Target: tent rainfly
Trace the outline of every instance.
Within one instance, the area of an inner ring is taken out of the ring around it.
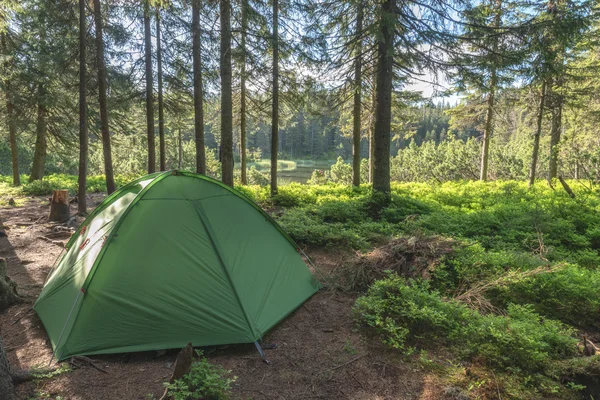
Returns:
[[[107,197],[87,218],[68,242],[65,253],[51,273],[34,307],[47,331],[56,357],[59,361],[73,356],[154,350],[183,347],[190,341],[196,346],[257,342],[265,333],[298,307],[318,290],[319,285],[303,261],[293,240],[260,208],[239,192],[207,176],[178,171],[169,171],[152,174],[134,181]]]

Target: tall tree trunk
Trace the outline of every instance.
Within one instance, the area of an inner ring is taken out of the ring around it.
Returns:
[[[273,84],[272,103],[271,146],[271,180],[270,185],[271,195],[274,196],[278,193],[277,178],[278,146],[279,114],[278,115],[279,105],[279,51],[278,28],[278,0],[272,0],[273,18],[273,44],[272,75]]]
[[[482,147],[480,171],[480,181],[487,181],[488,177],[489,151],[490,142],[493,126],[493,114],[495,97],[495,93],[497,82],[497,73],[495,68],[493,68],[491,73],[490,90],[487,101],[487,108]]]
[[[247,185],[247,166],[246,143],[246,61],[246,42],[247,20],[247,0],[242,0],[241,5],[241,41],[240,43],[242,54],[240,80],[241,89],[240,90],[240,150],[241,172],[241,181],[242,185]]]
[[[79,0],[79,72],[80,76],[79,89],[79,150],[78,205],[78,211],[83,214],[87,212],[86,197],[86,181],[88,158],[88,144],[87,117],[86,80],[87,76],[86,71],[86,16],[85,12],[86,8],[86,0]]]
[[[13,92],[12,91],[11,81],[8,77],[4,79],[4,85],[6,105],[7,120],[9,135],[9,140],[11,152],[12,171],[13,179],[13,185],[17,186],[21,185],[18,162],[18,151],[16,135],[16,126],[14,116]],[[8,56],[9,52],[6,40],[6,34],[4,33],[0,35],[0,45],[4,54]],[[6,77],[8,76],[10,67],[10,62],[6,60],[2,66]]]
[[[182,168],[183,154],[183,149],[182,136],[181,125],[179,122],[178,127],[178,168],[180,169]]]
[[[14,108],[12,88],[10,79],[6,78],[4,81],[6,104],[7,120],[9,135],[9,140],[11,152],[11,157],[13,181],[13,185],[18,186],[21,184],[18,162],[18,151],[16,133],[16,126],[14,116]],[[5,34],[2,34],[1,39],[2,48],[4,53],[7,54],[7,50]],[[8,68],[7,63],[4,68]]]
[[[108,115],[106,69],[104,52],[103,29],[100,0],[93,0],[94,8],[94,15],[96,38],[96,54],[98,69],[98,84],[99,100],[100,122],[103,150],[104,163],[106,180],[107,191],[108,195],[115,191],[115,186],[112,162]]]
[[[36,137],[32,168],[31,174],[29,180],[30,182],[42,179],[44,175],[46,154],[47,154],[46,121],[46,109],[44,105],[46,94],[44,86],[40,83],[38,86],[38,99],[37,110],[36,133]]]
[[[357,6],[357,11],[356,28],[357,42],[355,50],[354,71],[354,94],[353,117],[353,186],[357,187],[360,186],[360,178],[361,154],[360,150],[361,138],[361,103],[362,81],[362,41],[363,19],[363,6],[361,2]]]
[[[376,85],[376,99],[374,141],[374,157],[373,188],[374,192],[384,193],[386,201],[389,197],[390,189],[390,151],[391,109],[393,77],[394,43],[395,23],[396,19],[395,12],[395,0],[384,0],[381,4],[380,23],[380,34],[378,38],[377,78]]]
[[[375,65],[372,70],[373,72],[371,84],[371,99],[372,111],[370,116],[369,127],[369,183],[373,184],[374,158],[374,149],[375,151],[374,143],[375,117],[375,111],[377,102],[376,93],[377,69]]]
[[[487,100],[487,108],[482,147],[480,171],[480,181],[487,181],[488,177],[489,151],[490,141],[493,128],[493,116],[495,96],[497,85],[497,70],[495,66],[492,65],[488,99]],[[502,0],[496,0],[495,7],[495,16],[493,25],[496,30],[501,26],[501,14]],[[498,49],[498,38],[496,37],[493,45],[494,59]]]
[[[162,59],[161,33],[160,18],[160,10],[158,6],[156,8],[156,38],[157,48],[156,52],[157,56],[157,68],[158,90],[158,101],[159,135],[160,165],[160,170],[162,171],[166,170],[166,153],[164,125],[163,95]]]
[[[192,31],[193,41],[192,45],[193,61],[194,99],[194,122],[196,149],[196,172],[202,174],[206,174],[206,160],[204,138],[204,124],[203,101],[202,67],[201,58],[201,42],[200,19],[200,0],[192,0]]]
[[[145,57],[146,103],[147,124],[148,156],[148,173],[154,173],[156,169],[155,160],[155,144],[154,121],[153,87],[152,54],[151,34],[150,19],[149,0],[144,0],[144,43]]]
[[[528,187],[531,188],[535,182],[537,165],[539,149],[539,145],[542,127],[543,116],[544,112],[544,107],[546,92],[546,81],[544,80],[541,87],[541,92],[537,116],[537,122],[536,131],[534,137],[533,149],[529,175],[529,182]]]
[[[231,4],[230,0],[220,0],[220,18],[221,26],[220,57],[221,91],[221,150],[222,182],[233,187],[233,169],[234,165],[233,154],[233,132],[232,79],[231,46]]]
[[[551,111],[552,116],[551,125],[550,149],[549,160],[548,180],[550,181],[555,178],[557,178],[558,160],[558,147],[561,138],[562,124],[562,99],[560,98],[560,94],[552,93],[559,98],[553,101],[554,105]]]

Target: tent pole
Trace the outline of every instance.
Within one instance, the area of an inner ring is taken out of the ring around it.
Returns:
[[[266,364],[270,364],[271,362],[267,359],[265,354],[262,348],[258,342],[259,341],[255,341],[254,343],[262,359]],[[262,342],[262,338],[258,340],[261,340]]]

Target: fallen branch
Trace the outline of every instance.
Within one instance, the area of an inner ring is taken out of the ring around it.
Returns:
[[[54,244],[63,248],[65,247],[65,243],[63,241],[53,240],[47,237],[43,236],[38,236],[38,238],[46,241],[50,243]]]
[[[79,367],[78,362],[83,364],[87,364],[91,366],[97,370],[104,373],[108,373],[109,372],[100,367],[95,364],[94,360],[84,356],[75,356],[70,359],[70,364],[74,367]]]
[[[18,318],[14,321],[12,323],[14,326],[17,323],[34,309],[32,308],[34,307],[30,308]]]
[[[351,360],[339,365],[326,369],[316,374],[317,375],[324,373],[328,371],[333,371],[339,369],[348,365],[355,362],[363,357],[364,357],[364,355],[360,355]]]

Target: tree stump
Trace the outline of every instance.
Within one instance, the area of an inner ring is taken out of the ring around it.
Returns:
[[[52,196],[51,201],[51,205],[49,219],[51,221],[67,221],[70,217],[69,198],[67,190],[54,190]]]
[[[16,290],[16,285],[6,274],[6,262],[4,258],[0,258],[0,312],[4,310],[11,305],[22,300],[21,299]]]

